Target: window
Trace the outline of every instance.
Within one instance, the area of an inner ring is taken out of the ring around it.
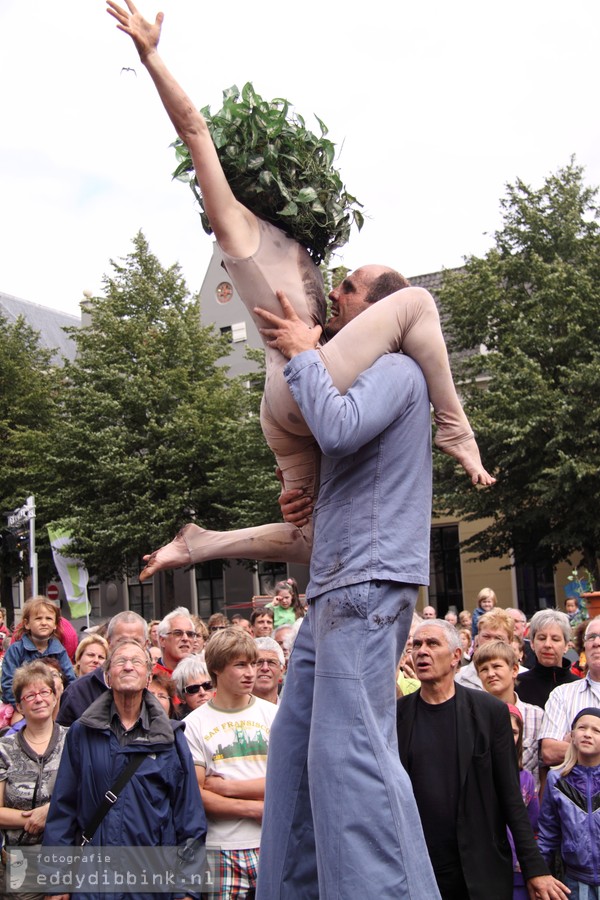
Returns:
[[[93,618],[101,618],[101,596],[100,586],[96,585],[88,585],[88,597],[90,604],[90,616]]]
[[[223,564],[221,560],[212,560],[195,567],[198,604],[198,613],[201,618],[206,619],[215,612],[221,611],[224,605],[224,589]]]
[[[220,327],[220,333],[230,341],[233,342],[242,342],[247,340],[246,322],[241,322],[239,323],[234,323],[231,325]]]
[[[233,298],[234,294],[233,288],[231,284],[226,281],[222,281],[217,287],[215,292],[216,298],[218,303],[223,304],[227,303]]]
[[[555,608],[556,604],[553,569],[550,559],[535,554],[527,560],[521,559],[515,549],[515,570],[517,586],[517,593],[519,606],[529,618],[538,610],[548,608]]]
[[[459,612],[463,607],[463,599],[459,544],[458,525],[433,527],[431,531],[430,573],[429,602],[436,608],[438,617],[443,618],[449,607],[454,605]]]
[[[278,582],[284,580],[288,577],[286,564],[282,563],[262,562],[258,562],[259,594],[263,596],[267,594],[272,590]]]
[[[128,587],[129,605],[129,609],[137,613],[148,622],[154,618],[153,584],[133,583],[129,582]]]

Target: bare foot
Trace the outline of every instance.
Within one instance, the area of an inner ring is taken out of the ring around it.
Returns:
[[[188,543],[189,539],[205,530],[194,524],[190,523],[182,528],[171,542],[155,551],[151,554],[143,557],[147,564],[140,574],[139,579],[141,583],[150,578],[158,571],[177,568],[192,564],[191,555]]]
[[[438,442],[439,428],[435,438],[436,446],[444,452],[457,460],[470,477],[472,484],[477,485],[489,486],[496,483],[496,478],[490,475],[485,469],[482,464],[478,447],[475,438],[471,437],[457,443],[449,444],[442,439]]]

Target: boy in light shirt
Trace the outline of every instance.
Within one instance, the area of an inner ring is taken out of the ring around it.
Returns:
[[[277,706],[252,695],[256,675],[258,650],[251,636],[239,628],[228,628],[212,636],[205,649],[206,666],[216,688],[214,697],[187,716],[185,733],[195,765],[208,825],[206,846],[215,884],[211,889],[221,896],[235,896],[255,887],[263,809],[267,754],[271,724],[277,711]]]

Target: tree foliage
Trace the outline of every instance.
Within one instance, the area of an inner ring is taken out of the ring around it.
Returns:
[[[465,544],[483,559],[499,556],[514,550],[519,560],[532,561],[541,553],[555,564],[581,550],[586,567],[596,573],[600,538],[600,411],[598,400],[600,388],[600,239],[596,190],[584,184],[583,171],[573,159],[536,190],[520,181],[508,186],[501,204],[504,225],[495,235],[495,245],[484,258],[469,258],[463,270],[447,275],[440,298],[447,321],[450,348],[463,354],[457,369],[466,408],[477,435],[484,461],[495,470],[498,480],[493,489],[467,492],[445,460],[440,462],[436,507],[473,520],[489,516],[491,524]]]
[[[39,512],[47,506],[48,498],[44,463],[51,443],[56,413],[56,392],[61,372],[50,365],[51,353],[40,345],[38,334],[20,317],[12,324],[0,315],[0,498],[2,517],[0,563],[2,582],[2,602],[10,605],[10,579],[21,574],[16,542],[6,529],[5,514],[22,505],[29,494],[34,494]]]
[[[90,301],[91,325],[71,330],[78,347],[77,359],[65,367],[66,384],[61,397],[61,429],[49,461],[55,489],[55,518],[75,536],[71,552],[82,557],[93,575],[102,579],[138,566],[140,555],[172,538],[176,531],[193,517],[203,525],[222,528],[253,523],[268,511],[271,516],[277,489],[272,460],[265,454],[246,458],[254,424],[256,400],[239,379],[230,379],[220,361],[228,353],[228,342],[200,324],[198,302],[192,301],[177,266],[164,269],[152,254],[142,233],[137,233],[133,251],[121,262],[111,262],[113,274],[104,277],[104,297]],[[233,499],[245,496],[243,510]]]

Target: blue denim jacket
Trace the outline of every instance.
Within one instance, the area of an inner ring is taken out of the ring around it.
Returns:
[[[1,681],[3,702],[14,706],[16,702],[12,690],[12,682],[16,669],[24,664],[38,659],[42,661],[49,656],[57,659],[66,678],[68,684],[72,683],[76,678],[71,662],[65,649],[56,637],[51,637],[45,651],[40,651],[33,642],[29,636],[25,633],[22,638],[11,644],[5,654],[2,664]]]
[[[429,548],[432,497],[431,426],[430,407],[426,384],[420,368],[412,359],[400,354],[386,354],[360,375],[345,396],[337,391],[317,352],[307,351],[293,358],[283,370],[289,387],[322,451],[320,488],[314,514],[314,540],[307,597],[312,598],[337,587],[373,580],[385,580],[424,585],[429,583]]]

